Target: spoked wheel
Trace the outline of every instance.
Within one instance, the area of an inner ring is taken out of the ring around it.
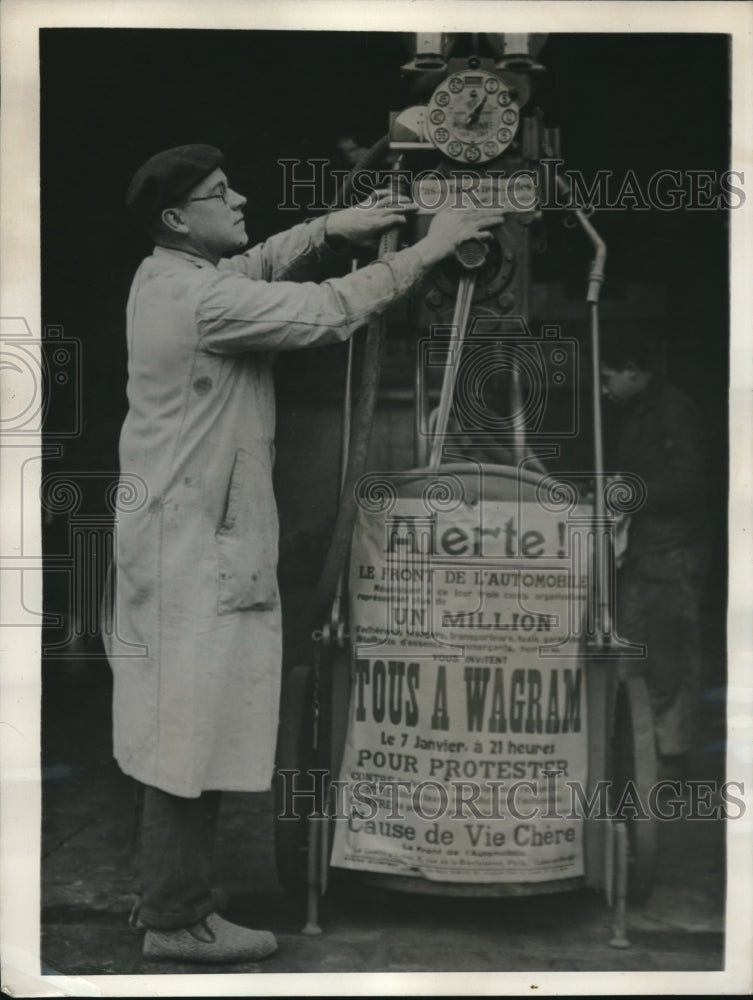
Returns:
[[[657,768],[653,721],[648,694],[644,680],[639,676],[629,676],[621,683],[617,693],[611,742],[612,758],[612,809],[622,802],[624,806],[624,819],[627,826],[629,850],[628,883],[628,895],[631,900],[640,902],[648,897],[654,885],[657,853],[657,819],[649,812],[649,793],[657,778]],[[636,803],[636,810],[631,807],[631,800]]]
[[[283,679],[275,774],[273,783],[274,793],[275,854],[278,879],[282,888],[291,893],[305,892],[306,884],[308,814],[314,809],[311,797],[301,796],[291,799],[290,790],[294,788],[299,791],[309,788],[311,779],[306,776],[313,759],[312,742],[313,718],[312,709],[313,687],[313,670],[310,665],[297,665],[291,669]],[[284,812],[295,813],[295,818],[283,817]],[[295,775],[280,775],[285,770],[294,771]]]

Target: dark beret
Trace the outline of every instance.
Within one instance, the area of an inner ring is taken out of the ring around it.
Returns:
[[[131,181],[126,194],[126,205],[135,219],[143,225],[149,225],[157,219],[163,209],[177,203],[202,180],[223,163],[224,157],[221,151],[213,146],[197,144],[175,147],[155,154],[137,170]]]

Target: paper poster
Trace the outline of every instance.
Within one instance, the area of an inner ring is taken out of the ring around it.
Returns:
[[[580,628],[588,579],[565,552],[565,522],[534,503],[485,502],[430,516],[422,499],[404,499],[388,514],[361,510],[355,534],[350,568],[352,681],[349,729],[340,776],[333,865],[452,882],[541,882],[583,875],[582,828],[572,787],[586,788],[587,736],[585,667],[581,656]]]

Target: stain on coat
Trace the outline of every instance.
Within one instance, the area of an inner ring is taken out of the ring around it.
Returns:
[[[193,387],[197,394],[202,395],[206,394],[212,387],[212,380],[207,376],[203,376],[196,379],[193,384]]]
[[[153,587],[150,585],[145,585],[138,588],[134,591],[131,599],[134,606],[139,606],[147,602],[153,598]]]

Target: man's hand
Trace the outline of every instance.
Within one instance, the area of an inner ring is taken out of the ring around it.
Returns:
[[[377,191],[367,200],[353,207],[332,213],[326,219],[326,237],[335,244],[340,241],[366,247],[374,247],[383,231],[406,224],[406,213],[416,210],[418,206],[410,200],[396,197],[393,191]],[[432,221],[426,236],[415,245],[428,265],[432,265],[452,254],[458,245],[464,241],[472,238],[493,239],[489,230],[504,222],[504,212],[500,209],[484,208],[451,208],[439,212]]]
[[[439,212],[434,218],[425,237],[415,245],[427,263],[432,265],[452,254],[459,244],[471,238],[492,239],[492,234],[488,231],[504,221],[504,213],[501,209],[481,208],[451,208]]]
[[[332,213],[326,217],[326,238],[334,243],[345,241],[353,245],[368,247],[375,246],[381,234],[392,227],[405,224],[407,212],[415,210],[418,206],[409,200],[396,197],[391,191],[378,191],[365,201],[353,207]]]

